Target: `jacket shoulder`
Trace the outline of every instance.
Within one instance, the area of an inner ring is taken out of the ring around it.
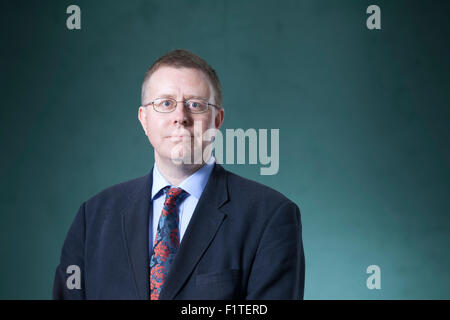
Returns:
[[[114,211],[120,211],[124,206],[128,204],[129,200],[133,198],[133,196],[144,188],[149,188],[148,184],[149,174],[123,182],[113,185],[99,192],[85,201],[86,212],[102,212],[106,210],[114,209]]]
[[[243,198],[247,202],[267,203],[270,207],[274,206],[278,206],[284,204],[289,204],[294,205],[296,204],[280,192],[268,186],[261,183],[238,175],[229,171],[226,171],[227,173],[229,190],[231,199],[236,198]]]

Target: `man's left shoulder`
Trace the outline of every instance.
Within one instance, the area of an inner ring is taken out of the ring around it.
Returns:
[[[268,186],[261,183],[241,176],[227,170],[229,192],[231,200],[234,198],[242,198],[248,203],[257,203],[265,205],[269,207],[275,207],[284,205],[297,206],[295,203],[280,192]]]

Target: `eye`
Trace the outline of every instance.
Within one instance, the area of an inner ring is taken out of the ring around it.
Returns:
[[[163,107],[170,107],[172,104],[173,103],[169,100],[163,100],[161,104]]]
[[[195,112],[200,112],[204,111],[206,107],[206,103],[203,102],[198,100],[189,100],[187,103],[189,109]]]

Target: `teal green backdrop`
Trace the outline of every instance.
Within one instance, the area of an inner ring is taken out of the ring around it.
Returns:
[[[231,171],[275,188],[297,203],[301,210],[306,261],[305,299],[450,299],[450,228],[449,75],[450,3],[446,1],[342,1],[326,0],[152,1],[145,0],[113,1],[100,0],[22,1],[3,0],[0,5],[1,46],[0,191],[1,234],[0,299],[50,299],[54,273],[65,236],[81,203],[107,187],[148,173],[153,165],[153,151],[137,119],[141,82],[147,69],[157,57],[175,48],[185,48],[203,57],[217,70],[223,86],[225,121],[222,129],[253,128],[280,129],[280,165],[278,175],[260,176],[260,165],[224,165]],[[68,30],[66,8],[75,3],[81,8],[81,30]],[[368,30],[366,8],[375,3],[381,8],[381,30]],[[366,267],[377,264],[381,269],[381,289],[368,290]]]

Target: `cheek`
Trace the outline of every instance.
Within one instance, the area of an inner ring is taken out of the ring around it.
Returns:
[[[151,142],[154,143],[158,143],[162,139],[164,131],[165,126],[163,122],[159,119],[155,119],[149,118],[151,119],[147,119],[147,135]]]
[[[215,128],[214,121],[213,119],[208,118],[206,119],[197,120],[197,122],[194,126],[194,130],[195,136],[203,135],[205,132],[206,131],[212,128]]]
[[[214,119],[207,119],[201,124],[203,125],[202,130],[202,139],[206,142],[207,142],[211,141],[211,137],[216,134],[216,127],[214,121]]]
[[[147,126],[148,130],[152,130],[156,132],[161,132],[161,130],[167,127],[167,120],[166,120],[163,118],[152,116],[151,116],[147,118]]]

